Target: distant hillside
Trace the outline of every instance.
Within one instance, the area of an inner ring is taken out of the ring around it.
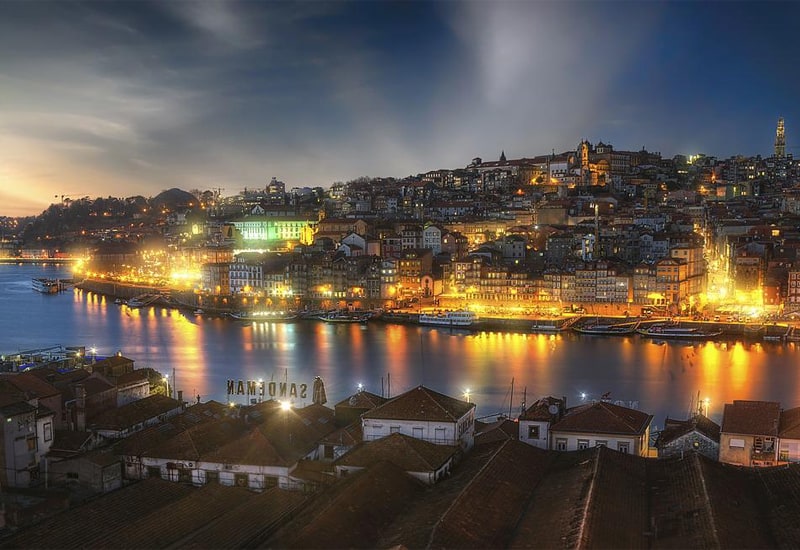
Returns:
[[[152,204],[157,207],[166,207],[170,209],[181,208],[187,208],[197,204],[197,200],[195,196],[187,192],[177,188],[172,188],[162,192],[152,199]]]

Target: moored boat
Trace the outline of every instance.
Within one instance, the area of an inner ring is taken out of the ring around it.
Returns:
[[[718,329],[706,329],[698,327],[684,327],[673,325],[656,324],[643,329],[638,329],[637,332],[642,335],[648,337],[664,339],[693,339],[697,340],[714,338],[722,335],[723,331]]]
[[[292,321],[298,318],[298,314],[290,311],[278,311],[265,310],[261,311],[247,311],[231,313],[229,315],[235,319],[248,322],[287,322]]]
[[[317,318],[327,323],[367,323],[371,316],[370,313],[360,312],[335,311],[323,314]]]
[[[32,281],[32,289],[38,292],[45,294],[53,294],[58,293],[61,288],[60,281],[55,279],[41,278],[33,278]]]
[[[478,320],[477,314],[468,310],[459,310],[455,311],[449,311],[442,313],[432,313],[434,314],[422,313],[419,316],[419,324],[424,325],[467,328],[473,326]]]
[[[636,332],[639,326],[639,322],[634,323],[612,324],[602,324],[598,323],[573,327],[573,330],[581,334],[594,335],[610,335],[615,336],[632,334]]]

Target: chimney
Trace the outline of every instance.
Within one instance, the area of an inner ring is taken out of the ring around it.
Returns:
[[[86,392],[83,385],[81,384],[75,386],[76,402],[76,429],[79,431],[85,431],[86,425]]]

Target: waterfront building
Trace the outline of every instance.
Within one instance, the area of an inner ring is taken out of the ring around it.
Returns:
[[[772,466],[777,463],[778,433],[781,414],[780,402],[736,400],[734,402],[725,404],[721,431],[719,460],[724,463],[748,466]]]
[[[165,395],[155,394],[106,411],[94,417],[88,427],[96,436],[99,442],[122,439],[151,426],[161,423],[183,411],[186,404]]]
[[[423,386],[419,386],[394,398],[362,415],[362,429],[364,441],[371,441],[399,433],[439,445],[457,446],[463,450],[469,450],[474,444],[474,420],[475,404],[459,400],[434,391]]]
[[[720,431],[720,426],[702,414],[698,413],[688,420],[679,420],[667,418],[663,429],[658,435],[655,445],[658,451],[658,458],[682,457],[691,452],[699,453],[715,461],[719,459]]]
[[[284,409],[278,401],[271,400],[234,410],[213,402],[191,407],[184,413],[132,436],[120,443],[119,452],[125,463],[125,476],[129,479],[145,479],[149,477],[160,477],[176,482],[190,483],[197,486],[214,483],[260,491],[276,486],[285,489],[300,489],[307,485],[307,481],[292,475],[299,462],[308,459],[319,460],[319,440],[336,429],[333,410],[317,404],[298,409]]]
[[[778,460],[782,463],[796,463],[800,462],[800,407],[796,407],[791,409],[781,411],[778,435],[779,439],[778,452]]]
[[[518,439],[522,442],[544,450],[550,449],[550,442],[549,427],[563,415],[566,407],[566,398],[558,398],[550,396],[541,398],[525,409],[518,419],[519,432]]]
[[[548,449],[562,451],[582,450],[597,446],[605,446],[623,453],[646,457],[649,446],[650,426],[653,416],[646,413],[602,400],[594,403],[589,403],[566,409],[548,426]],[[529,435],[528,440],[536,441]],[[521,434],[520,441],[524,441]]]
[[[344,477],[372,466],[382,461],[389,461],[412,477],[427,485],[432,485],[449,474],[461,453],[461,449],[457,446],[437,444],[396,432],[385,437],[367,442],[363,442],[334,462],[336,477]]]

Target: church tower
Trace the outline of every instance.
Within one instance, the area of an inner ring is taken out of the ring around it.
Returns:
[[[775,144],[774,149],[774,156],[777,158],[781,158],[785,157],[785,143],[784,124],[784,120],[781,116],[778,121],[776,132]]]

